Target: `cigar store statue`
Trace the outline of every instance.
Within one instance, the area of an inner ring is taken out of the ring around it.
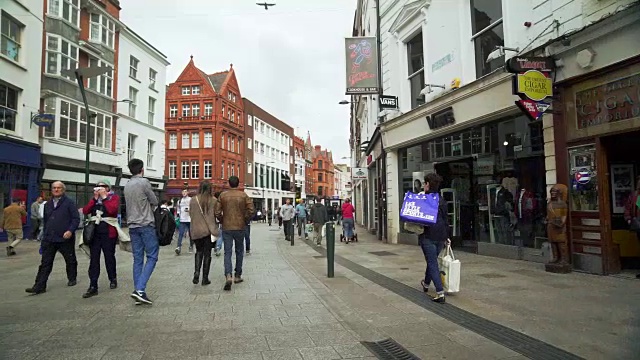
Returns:
[[[553,261],[546,266],[546,271],[566,273],[571,271],[567,232],[567,228],[568,206],[567,202],[568,190],[567,186],[562,184],[556,184],[550,190],[550,199],[547,206],[547,234],[553,255]]]

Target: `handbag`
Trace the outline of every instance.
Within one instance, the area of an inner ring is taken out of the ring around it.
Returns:
[[[82,243],[90,247],[94,239],[96,224],[95,225],[95,220],[86,220],[84,225],[82,235],[83,233],[83,239]]]
[[[460,261],[455,258],[450,245],[447,245],[439,255],[438,260],[441,277],[445,293],[455,293],[460,291],[460,287],[461,265]]]
[[[202,214],[206,224],[206,217],[200,204],[198,196],[196,194],[196,197],[195,197],[199,207],[201,214]],[[217,238],[210,229],[209,229],[210,233],[210,239],[212,243],[216,243],[217,239]],[[209,227],[208,223],[207,226],[208,229]]]
[[[440,199],[440,195],[437,193],[419,194],[415,194],[411,192],[407,192],[404,197],[400,215],[401,220],[412,223],[416,223],[422,225],[432,225],[437,222]]]

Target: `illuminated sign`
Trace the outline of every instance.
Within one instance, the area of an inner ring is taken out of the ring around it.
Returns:
[[[540,71],[534,70],[529,70],[522,74],[516,75],[515,88],[515,93],[523,96],[530,100],[539,101],[544,100],[544,99],[553,95],[553,83],[552,79]]]

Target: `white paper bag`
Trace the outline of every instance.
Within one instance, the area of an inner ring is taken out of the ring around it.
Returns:
[[[455,293],[460,291],[460,287],[461,265],[460,261],[455,258],[450,245],[448,245],[443,249],[438,258],[440,272],[445,292],[448,293]]]

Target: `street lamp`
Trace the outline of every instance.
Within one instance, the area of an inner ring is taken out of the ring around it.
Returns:
[[[352,103],[346,100],[343,100],[338,103],[341,105],[346,105]]]
[[[90,67],[73,69],[66,69],[61,71],[61,75],[71,77],[75,77],[80,89],[85,108],[86,120],[86,135],[85,174],[85,194],[88,200],[90,196],[89,187],[90,145],[90,119],[96,117],[98,113],[90,114],[89,112],[89,108],[84,85],[84,80],[92,77],[96,77],[109,72],[113,71],[113,68],[109,66],[94,66]]]

